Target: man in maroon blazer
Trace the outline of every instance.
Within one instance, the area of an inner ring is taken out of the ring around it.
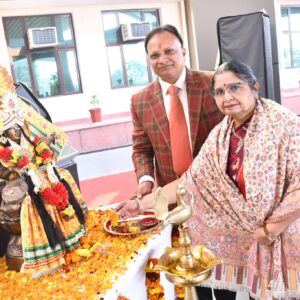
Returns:
[[[145,40],[145,48],[150,60],[151,66],[158,79],[133,96],[131,102],[131,109],[133,124],[133,152],[132,157],[139,185],[135,196],[141,198],[152,191],[155,176],[158,186],[162,186],[180,177],[173,168],[169,126],[170,96],[166,93],[171,84],[179,88],[178,95],[182,104],[187,124],[192,155],[194,157],[198,154],[199,150],[213,127],[221,121],[223,117],[217,108],[210,92],[211,78],[211,72],[205,72],[191,71],[185,67],[185,60],[186,50],[183,46],[182,38],[175,27],[171,25],[166,25],[150,31]]]

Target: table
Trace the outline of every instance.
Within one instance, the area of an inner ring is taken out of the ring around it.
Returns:
[[[172,226],[169,225],[163,229],[160,234],[154,234],[152,239],[149,240],[147,246],[139,251],[135,259],[131,262],[127,271],[124,275],[120,276],[118,281],[113,286],[113,288],[108,291],[104,297],[105,300],[116,300],[119,295],[124,296],[132,300],[147,300],[147,288],[145,284],[145,269],[149,258],[159,258],[164,252],[166,247],[171,247],[171,234]],[[165,274],[162,272],[160,273],[161,279],[161,284],[164,288],[165,295],[165,299],[170,300],[175,299],[174,286],[165,278]],[[116,204],[113,205],[105,206],[98,208],[104,210],[113,208]]]
[[[132,300],[147,300],[147,292],[145,284],[145,268],[149,258],[159,258],[164,252],[165,248],[171,246],[171,236],[172,226],[169,225],[163,229],[160,234],[155,234],[152,239],[148,241],[147,247],[139,251],[138,255],[130,265],[128,271],[122,276],[119,279],[114,285],[112,289],[107,292],[104,298],[106,300],[117,300],[119,295],[124,296]],[[161,279],[161,283],[164,287],[165,297],[166,300],[175,300],[174,286],[165,277],[165,272],[160,272]],[[249,300],[249,296],[247,292],[237,292],[236,300]],[[101,207],[99,208],[104,210],[113,208],[117,205],[116,204]]]

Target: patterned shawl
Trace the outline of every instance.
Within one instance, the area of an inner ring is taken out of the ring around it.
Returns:
[[[194,244],[204,244],[224,261],[223,272],[232,272],[231,276],[219,276],[216,268],[211,284],[217,287],[238,290],[248,290],[255,299],[271,299],[272,296],[281,297],[285,295],[300,297],[300,223],[299,219],[288,227],[275,242],[272,246],[268,247],[258,244],[253,237],[253,231],[265,223],[279,222],[300,211],[300,123],[296,115],[273,101],[265,99],[259,99],[245,137],[243,169],[246,192],[246,199],[226,173],[230,138],[232,127],[232,119],[227,116],[212,131],[190,168],[182,177],[180,183],[195,195],[194,212],[188,223]],[[238,273],[242,268],[242,278],[238,279]]]

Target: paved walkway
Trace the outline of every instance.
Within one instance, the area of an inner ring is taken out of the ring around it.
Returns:
[[[132,146],[129,147],[125,147],[109,150],[101,151],[93,153],[80,155],[75,158],[77,165],[81,191],[86,202],[89,208],[97,207],[98,206],[126,200],[130,198],[137,187],[136,178],[135,174],[133,170],[133,165],[131,159]]]
[[[75,158],[77,164],[79,179],[82,180],[86,180],[95,178],[105,176],[122,173],[126,172],[133,171],[133,165],[131,160],[132,146],[127,147],[123,147],[110,150],[100,151],[92,153],[79,155]]]

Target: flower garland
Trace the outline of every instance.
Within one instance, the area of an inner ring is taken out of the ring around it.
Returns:
[[[44,165],[46,165],[48,178],[52,186],[53,187],[48,186],[44,188],[40,187],[40,194],[42,198],[46,200],[54,206],[56,206],[60,211],[66,209],[69,204],[68,199],[69,197],[68,192],[63,184],[59,180],[55,174],[53,170],[53,166],[51,162],[53,157],[53,153],[43,139],[37,136],[33,138],[33,143],[35,146],[35,150]],[[68,213],[65,212],[65,215],[68,216]],[[70,213],[71,211],[69,207]]]
[[[54,172],[52,161],[53,153],[49,147],[42,138],[37,136],[33,138],[33,143],[35,146],[35,150],[42,162],[46,167],[48,178],[51,184],[51,187],[48,186],[44,187],[36,181],[35,185],[39,190],[41,197],[46,200],[61,211],[63,217],[68,219],[74,216],[75,212],[73,208],[69,203],[69,195],[67,190],[63,184],[58,179]]]
[[[9,147],[5,147],[1,149],[0,150],[0,157],[7,165],[11,166],[15,166],[21,168],[25,167],[26,166],[30,163],[29,157],[25,155],[16,150],[13,150]]]
[[[60,210],[64,210],[68,204],[68,193],[66,189],[63,185],[62,183],[58,182],[51,188],[52,187],[47,187],[40,191],[40,196],[41,194],[42,198],[46,200],[54,206],[55,206]]]
[[[150,300],[161,300],[165,299],[164,291],[162,286],[160,284],[160,272],[156,270],[154,270],[155,265],[158,263],[158,259],[154,258],[150,258],[146,266],[146,282],[148,298]],[[183,286],[175,285],[174,288],[175,290],[176,300],[182,300],[184,299],[185,289]],[[172,247],[174,248],[178,248],[178,243],[179,233],[178,229],[175,225],[172,230]]]
[[[163,287],[160,283],[160,272],[154,269],[158,262],[158,259],[154,258],[150,258],[146,266],[146,277],[147,295],[149,300],[165,300],[164,288]]]
[[[35,150],[39,156],[42,160],[42,164],[43,162],[45,165],[51,161],[53,157],[53,153],[49,147],[41,137],[35,136],[33,139],[33,143],[35,146]]]
[[[12,167],[25,168],[33,183],[35,187],[34,191],[40,194],[41,197],[49,203],[58,208],[61,212],[64,218],[71,218],[75,213],[74,208],[68,203],[69,195],[67,190],[63,184],[58,179],[54,172],[52,163],[53,153],[51,150],[42,138],[36,136],[32,141],[35,146],[35,150],[38,155],[36,158],[36,162],[34,165],[30,160],[28,156],[15,149],[11,149],[10,147],[5,147],[0,150],[0,157],[8,166]],[[35,171],[40,164],[46,165],[47,173],[51,186],[45,186],[38,177]]]

